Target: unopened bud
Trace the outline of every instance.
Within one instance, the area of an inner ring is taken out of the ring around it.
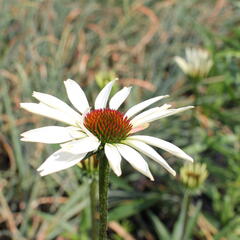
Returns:
[[[100,71],[102,72],[98,72],[95,77],[97,85],[102,89],[104,86],[113,80],[117,78],[115,72],[111,71]]]
[[[187,164],[183,166],[180,170],[180,178],[184,185],[189,189],[194,190],[198,189],[202,186],[208,175],[208,170],[207,172],[206,164],[197,163],[193,163],[191,164]]]

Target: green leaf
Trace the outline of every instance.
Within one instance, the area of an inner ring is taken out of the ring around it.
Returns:
[[[215,235],[214,240],[219,240],[224,237],[226,237],[230,240],[230,237],[228,236],[232,235],[234,238],[235,239],[239,239],[240,235],[239,233],[237,238],[237,233],[233,233],[235,232],[235,230],[239,229],[240,223],[240,218],[239,216],[235,218],[223,227],[221,231],[219,233]],[[231,239],[233,239],[232,237]]]
[[[151,220],[153,224],[154,228],[155,231],[158,237],[158,239],[165,240],[171,240],[171,237],[169,232],[165,226],[158,217],[149,210],[147,213],[147,214]]]
[[[173,233],[172,240],[178,240],[182,239],[183,233],[184,235],[184,230],[186,222],[187,215],[189,202],[189,195],[187,191],[186,191],[183,198],[181,207],[181,211],[178,218],[177,222],[175,223]]]
[[[145,199],[129,200],[122,202],[120,206],[115,208],[109,212],[109,219],[110,221],[115,220],[115,221],[131,216],[136,214],[142,211],[143,210],[148,208],[153,205],[158,201],[159,201],[159,197],[155,197],[149,196],[151,197],[146,197]]]

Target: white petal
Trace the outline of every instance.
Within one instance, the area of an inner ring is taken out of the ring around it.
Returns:
[[[69,141],[74,139],[77,138],[85,137],[87,135],[83,133],[75,130],[74,130],[70,127],[49,126],[35,129],[25,132],[21,134],[22,138],[21,139],[22,141],[31,142],[37,142],[53,144],[61,143]]]
[[[167,109],[171,107],[171,105],[169,104],[165,104],[160,107],[158,107],[152,108],[139,114],[132,119],[131,122],[133,125],[134,123],[149,117],[151,115],[156,114],[162,112]]]
[[[193,162],[193,159],[178,147],[171,143],[161,139],[149,136],[139,135],[134,135],[136,136],[131,136],[127,138],[129,139],[133,139],[141,141],[153,146],[155,146],[164,150],[180,158]]]
[[[148,145],[141,141],[135,140],[127,139],[123,142],[133,147],[137,150],[148,156],[148,157],[152,159],[161,165],[174,176],[176,175],[176,173],[169,165],[154,149]]]
[[[110,166],[116,175],[119,176],[122,174],[121,167],[121,156],[117,149],[114,145],[110,144],[105,144],[104,150],[107,157],[108,161],[110,165]]]
[[[79,162],[85,157],[87,153],[82,154],[78,155],[73,154],[69,152],[67,152],[62,149],[60,149],[48,157],[45,161],[37,170],[38,171],[39,171],[41,176],[43,176],[69,168],[75,165]]]
[[[157,117],[157,116],[154,118],[152,118],[151,122],[159,119],[162,118],[177,114],[190,109],[194,108],[194,106],[185,106],[187,107],[183,107],[176,109],[169,109],[165,111],[164,112],[163,110],[164,114],[158,114],[161,116]]]
[[[132,166],[134,168],[141,173],[148,177],[153,181],[154,179],[150,171],[147,163],[144,159],[137,151],[130,147],[126,145],[122,144],[118,144],[114,145],[116,146],[119,152]]]
[[[86,111],[89,107],[89,104],[86,96],[84,92],[78,84],[74,81],[70,79],[69,79],[65,81],[64,82],[66,89],[68,97],[72,104],[76,109],[82,113]]]
[[[152,114],[158,112],[159,107],[155,107],[150,109],[149,109],[145,111],[144,111],[141,113],[137,115],[133,118],[131,119],[131,123],[135,122]]]
[[[42,103],[36,104],[38,103],[20,103],[21,108],[22,108],[30,112],[43,116],[60,121],[71,125],[76,125],[76,119],[69,117],[67,114],[60,111],[52,108]]]
[[[186,48],[185,51],[186,58],[188,62],[191,62],[193,58],[195,58],[194,54],[195,56],[196,54],[196,50],[193,48]]]
[[[88,152],[97,150],[100,144],[99,140],[95,137],[86,137],[79,140],[73,141],[63,144],[61,144],[62,149],[63,149],[66,151],[70,152],[74,154],[80,154]]]
[[[194,107],[192,106],[186,106],[188,107],[184,107],[176,109],[169,109],[157,112],[154,113],[150,115],[138,120],[138,121],[131,122],[131,123],[133,126],[134,127],[141,125],[145,123],[149,123],[153,121],[157,120],[182,112],[186,110],[191,109]]]
[[[80,122],[79,125],[84,132],[90,137],[95,137],[94,134],[91,133],[85,126],[83,122]]]
[[[97,97],[95,101],[95,109],[101,109],[106,107],[109,96],[113,85],[115,81],[114,79],[113,81],[109,82],[100,92]]]
[[[176,56],[174,59],[179,66],[182,70],[184,73],[188,73],[189,71],[189,65],[183,58]]]
[[[164,95],[166,96],[160,96],[149,99],[138,104],[130,108],[125,114],[125,116],[127,116],[129,118],[141,111],[150,105],[164,98],[168,97],[168,95]]]
[[[150,124],[148,123],[146,123],[141,125],[134,127],[134,125],[129,133],[132,134],[143,130],[149,127]]]
[[[78,119],[80,118],[80,114],[79,114],[70,107],[64,102],[57,98],[51,95],[43,93],[37,92],[33,92],[33,97],[34,97],[40,101],[40,102],[45,104],[48,106],[57,110],[59,110],[69,115],[74,118]]]
[[[109,103],[109,105],[110,109],[114,109],[117,110],[126,99],[130,93],[131,89],[131,87],[124,87],[124,88],[116,93],[111,99]]]
[[[67,127],[69,131],[71,136],[75,139],[78,139],[82,138],[87,137],[87,135],[85,131],[81,128],[81,130],[79,127],[75,127],[72,126],[68,127]]]

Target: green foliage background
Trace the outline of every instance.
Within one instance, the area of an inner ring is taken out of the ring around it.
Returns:
[[[114,71],[120,80],[120,86],[129,84],[134,86],[132,94],[125,105],[125,109],[143,100],[156,95],[169,94],[172,105],[178,107],[193,104],[195,97],[191,88],[192,85],[172,60],[175,55],[183,56],[185,47],[204,47],[210,51],[214,60],[214,66],[209,77],[199,84],[200,100],[197,108],[198,126],[191,127],[191,111],[156,122],[145,132],[172,142],[179,146],[196,159],[207,164],[209,175],[202,194],[194,198],[192,204],[193,210],[202,205],[196,223],[192,229],[190,239],[222,239],[235,240],[240,239],[240,121],[240,26],[240,1],[217,0],[209,1],[185,0],[143,0],[137,1],[125,0],[121,1],[105,0],[82,1],[66,0],[0,0],[0,176],[0,240],[11,239],[17,240],[28,239],[44,240],[57,239],[90,239],[89,181],[82,171],[77,167],[40,179],[35,169],[59,146],[25,143],[19,142],[19,133],[54,122],[25,112],[19,108],[19,102],[32,102],[31,94],[33,90],[48,93],[67,101],[63,83],[68,78],[72,78],[82,86],[91,102],[99,91],[95,81],[95,75],[102,71]],[[167,239],[166,227],[170,233],[181,209],[183,194],[183,188],[178,178],[172,178],[159,166],[149,161],[151,169],[156,179],[154,183],[139,174],[126,164],[122,166],[124,175],[119,178],[111,174],[110,209],[110,235],[111,239]],[[177,158],[161,153],[178,172],[183,163]],[[124,230],[127,235],[120,237],[119,230]]]

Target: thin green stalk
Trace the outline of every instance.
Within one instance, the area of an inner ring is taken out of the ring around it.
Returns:
[[[199,77],[194,77],[196,78],[190,78],[190,80],[192,83],[192,88],[194,96],[194,101],[193,105],[195,106],[195,109],[193,109],[192,114],[193,114],[192,117],[192,123],[193,127],[196,127],[198,125],[197,116],[197,109],[199,102],[199,96],[200,98],[198,89],[199,83],[203,80]]]
[[[96,212],[97,202],[96,195],[97,185],[97,181],[96,177],[93,176],[93,178],[90,187],[90,192],[91,208],[91,218],[92,228],[91,232],[92,236],[92,240],[96,240],[98,239],[97,236],[97,216]]]
[[[186,189],[184,196],[182,207],[182,208],[186,210],[184,211],[183,212],[183,225],[182,234],[180,238],[180,240],[186,240],[185,238],[186,232],[188,221],[188,213],[191,199],[190,201],[190,195],[188,191]]]
[[[189,79],[192,84],[192,90],[194,95],[194,99],[193,106],[196,108],[192,109],[192,114],[190,123],[191,125],[191,129],[194,130],[199,124],[197,117],[197,110],[199,102],[200,95],[199,94],[198,88],[199,84],[200,83],[202,79],[198,77],[189,77]],[[189,140],[189,141],[191,144],[194,140],[194,134],[193,135],[190,131]],[[194,131],[192,132],[194,133]]]
[[[99,163],[99,212],[100,216],[99,223],[99,240],[107,240],[107,227],[108,209],[108,195],[109,175],[109,165],[107,160],[104,154],[103,153],[99,153],[98,155]]]

